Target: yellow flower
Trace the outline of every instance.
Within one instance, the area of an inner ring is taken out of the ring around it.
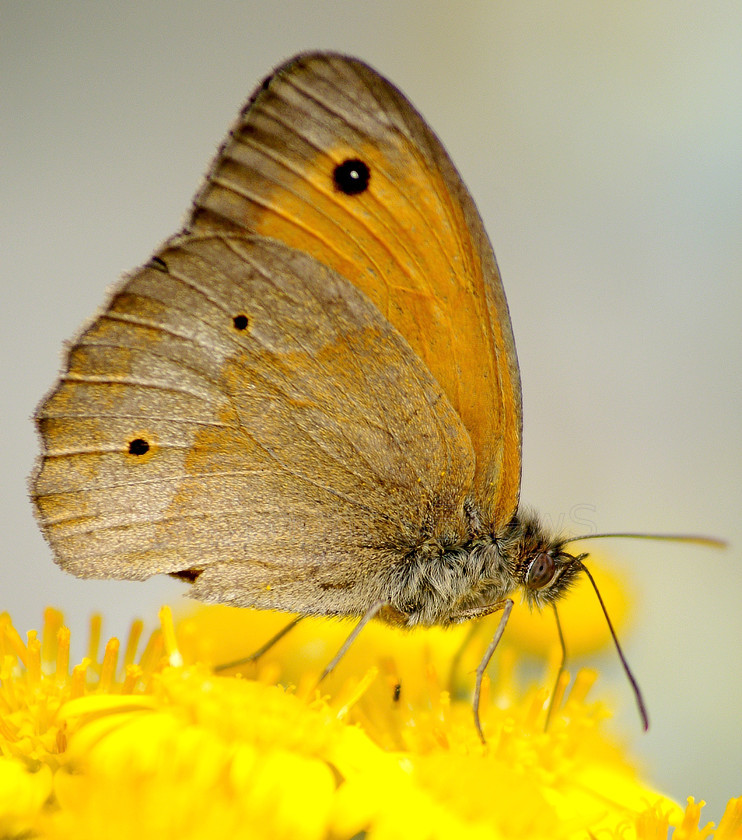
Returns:
[[[489,743],[480,744],[464,688],[470,686],[469,652],[455,659],[467,628],[403,634],[380,625],[370,626],[320,693],[314,689],[318,672],[348,629],[343,623],[306,620],[258,663],[243,667],[244,676],[215,675],[210,665],[260,645],[286,617],[221,608],[203,608],[174,626],[168,609],[161,611],[161,627],[138,658],[136,652],[142,625],[135,624],[119,664],[119,641],[110,640],[99,663],[100,619],[94,620],[89,655],[69,672],[69,636],[57,611],[48,610],[41,640],[33,632],[24,644],[6,616],[0,623],[0,835],[4,837],[76,838],[245,838],[431,840],[438,838],[666,838],[668,824],[675,825],[674,840],[694,840],[710,836],[710,828],[699,829],[700,807],[691,800],[686,811],[642,782],[619,746],[603,732],[606,707],[586,698],[595,675],[581,671],[544,732],[547,689],[519,689],[518,655],[512,647],[498,653],[496,682],[486,683],[481,716]],[[742,839],[742,799],[731,802],[714,836],[719,840]]]

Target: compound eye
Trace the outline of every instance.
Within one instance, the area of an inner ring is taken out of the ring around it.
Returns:
[[[549,554],[542,552],[535,556],[531,562],[526,575],[526,586],[531,589],[540,589],[546,587],[553,580],[555,569],[554,559]]]

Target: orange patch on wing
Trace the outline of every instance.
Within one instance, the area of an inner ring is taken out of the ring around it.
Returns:
[[[438,381],[469,432],[477,458],[476,491],[497,523],[511,516],[517,503],[520,480],[519,416],[508,361],[510,349],[493,313],[491,318],[482,266],[461,208],[435,167],[431,166],[400,136],[390,159],[373,142],[351,146],[343,144],[316,153],[315,157],[282,162],[278,149],[268,165],[255,169],[248,143],[243,151],[238,138],[212,174],[209,189],[201,196],[199,205],[247,230],[276,239],[312,255],[361,289],[403,336]],[[372,173],[367,191],[348,197],[334,186],[333,169],[346,159],[363,159]]]

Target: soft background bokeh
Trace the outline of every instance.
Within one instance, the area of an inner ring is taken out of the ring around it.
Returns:
[[[505,2],[233,2],[85,3],[5,2],[0,6],[2,377],[2,543],[0,607],[10,609],[20,630],[40,625],[43,604],[57,604],[68,614],[81,652],[84,625],[91,610],[105,610],[107,632],[122,633],[132,615],[152,618],[161,601],[177,602],[183,586],[169,579],[139,584],[77,581],[57,570],[33,520],[25,484],[38,445],[28,416],[58,374],[60,347],[100,305],[107,287],[177,228],[210,157],[245,98],[272,67],[301,49],[329,48],[357,55],[371,63],[404,90],[442,138],[475,197],[496,250],[512,312],[523,379],[525,418],[523,500],[568,530],[703,531],[731,539],[729,552],[645,542],[604,544],[633,583],[639,598],[625,645],[653,715],[650,733],[641,737],[629,693],[609,655],[595,693],[615,698],[621,726],[656,784],[682,800],[688,793],[709,800],[708,818],[720,817],[725,800],[742,789],[742,487],[742,329],[742,7],[739,3]]]

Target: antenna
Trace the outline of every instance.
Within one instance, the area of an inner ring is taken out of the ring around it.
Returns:
[[[626,675],[632,687],[635,697],[642,722],[644,731],[647,731],[649,727],[649,720],[648,715],[641,691],[624,655],[601,595],[592,575],[581,559],[588,555],[583,555],[577,559],[581,568],[587,576],[595,592],[603,612],[618,655]]]
[[[720,549],[729,546],[726,541],[718,538],[700,535],[668,534],[631,533],[609,533],[587,534],[569,538],[563,541],[563,544],[590,539],[621,538],[641,539],[678,542],[701,545]]]

